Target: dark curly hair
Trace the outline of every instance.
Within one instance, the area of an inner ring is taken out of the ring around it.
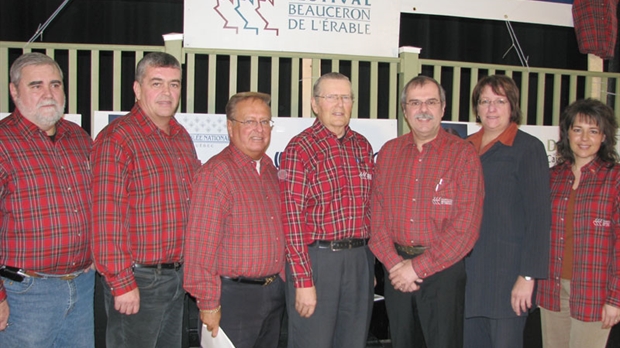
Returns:
[[[560,124],[560,138],[557,145],[558,162],[564,162],[575,163],[574,155],[570,147],[568,133],[578,118],[590,124],[596,124],[604,135],[604,139],[597,153],[597,157],[613,166],[620,159],[615,148],[617,142],[616,137],[618,126],[613,110],[608,106],[596,99],[589,98],[587,99],[577,100],[568,106],[561,115]]]

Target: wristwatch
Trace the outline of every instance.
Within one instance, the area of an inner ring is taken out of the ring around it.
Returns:
[[[531,281],[533,278],[529,276],[524,276],[523,278],[527,281]]]

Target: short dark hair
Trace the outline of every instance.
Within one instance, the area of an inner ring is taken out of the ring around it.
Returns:
[[[516,84],[512,78],[504,75],[492,75],[484,77],[478,81],[472,93],[472,109],[478,121],[477,107],[480,97],[485,87],[490,86],[494,94],[505,96],[508,99],[511,109],[510,121],[520,125],[522,118],[522,113],[519,104],[519,97],[520,93]]]
[[[588,123],[597,125],[605,137],[603,142],[597,153],[598,158],[612,165],[619,161],[619,157],[615,148],[617,143],[616,136],[618,125],[612,109],[600,101],[592,98],[577,100],[568,106],[561,115],[560,124],[560,138],[557,144],[557,152],[560,162],[566,161],[573,164],[575,161],[574,155],[570,147],[568,133],[577,119],[581,119]]]
[[[407,99],[407,94],[409,89],[415,87],[420,87],[426,85],[427,83],[431,83],[436,85],[438,89],[440,96],[440,101],[442,105],[445,105],[446,99],[446,95],[445,91],[438,81],[433,78],[424,75],[420,75],[411,79],[404,87],[401,93],[400,100],[402,109],[407,102],[406,97]]]
[[[259,100],[263,102],[269,107],[271,99],[269,94],[258,92],[241,92],[232,96],[227,103],[225,108],[226,114],[227,119],[232,120],[235,116],[237,104],[243,101],[248,100]]]
[[[36,52],[29,52],[31,53],[26,53],[17,58],[10,68],[10,82],[17,86],[18,86],[21,79],[22,70],[26,67],[32,65],[49,65],[55,67],[58,71],[62,81],[63,77],[63,72],[58,64],[55,60],[48,56],[44,54]]]
[[[137,66],[135,76],[135,80],[140,84],[144,76],[148,67],[157,67],[155,68],[164,67],[174,68],[182,71],[179,61],[173,56],[167,53],[163,52],[154,52],[146,55],[140,60]]]

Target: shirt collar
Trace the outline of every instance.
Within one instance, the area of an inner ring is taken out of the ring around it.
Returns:
[[[437,136],[432,140],[424,144],[422,148],[429,146],[436,150],[440,149],[446,141],[448,136],[449,136],[447,132],[440,126]],[[417,147],[414,140],[415,135],[411,130],[406,138],[407,140],[407,144],[412,146]]]
[[[503,144],[507,146],[512,146],[514,142],[518,129],[518,125],[512,121],[511,124],[497,137],[490,143],[482,149],[481,149],[483,134],[484,136],[484,128],[482,128],[477,132],[468,138],[467,140],[475,146],[476,152],[480,155],[484,154],[487,151],[497,142],[501,142]]]
[[[324,138],[331,137],[335,139],[340,139],[332,132],[320,122],[318,118],[317,118],[311,127],[312,133],[318,138]],[[343,140],[352,138],[354,135],[348,124],[345,128],[345,132],[342,138]]]
[[[131,114],[135,115],[136,120],[140,126],[143,132],[147,135],[151,135],[158,132],[165,133],[159,129],[155,123],[146,115],[137,102],[136,102],[131,110]],[[170,118],[169,126],[170,125],[170,137],[175,136],[180,130],[182,126],[178,122],[174,116]]]
[[[37,134],[42,134],[47,137],[48,135],[35,124],[29,120],[16,108],[12,114],[17,126],[25,133],[30,135]],[[56,141],[67,134],[69,134],[73,131],[67,126],[66,122],[71,122],[62,118],[55,124],[56,130],[55,136]]]
[[[250,165],[255,171],[256,169],[255,160],[251,158],[251,157],[244,153],[234,145],[231,142],[229,145],[234,163],[240,167]],[[260,160],[261,169],[270,161],[266,162],[269,158],[265,153]]]

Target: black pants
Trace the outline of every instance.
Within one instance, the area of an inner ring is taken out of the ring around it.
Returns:
[[[313,278],[317,294],[317,303],[314,314],[308,318],[302,318],[295,309],[295,290],[289,266],[287,264],[287,309],[289,317],[288,334],[288,348],[362,348],[366,345],[372,310],[373,301],[374,257],[367,246],[357,248],[335,251],[313,247],[308,248],[310,259],[312,264]]]
[[[248,284],[222,279],[221,294],[222,317],[220,323],[220,327],[230,339],[236,348],[273,348],[278,346],[281,322],[285,307],[285,285],[282,279],[278,276],[275,281],[266,286],[255,284]]]
[[[462,348],[463,342],[464,298],[466,275],[463,261],[459,261],[454,265],[425,279],[418,290],[412,293],[405,293],[395,289],[387,278],[385,284],[385,302],[390,326],[392,347],[397,348],[407,348],[414,347],[413,329],[415,321],[419,321],[428,348]],[[389,274],[387,269],[385,275]]]

